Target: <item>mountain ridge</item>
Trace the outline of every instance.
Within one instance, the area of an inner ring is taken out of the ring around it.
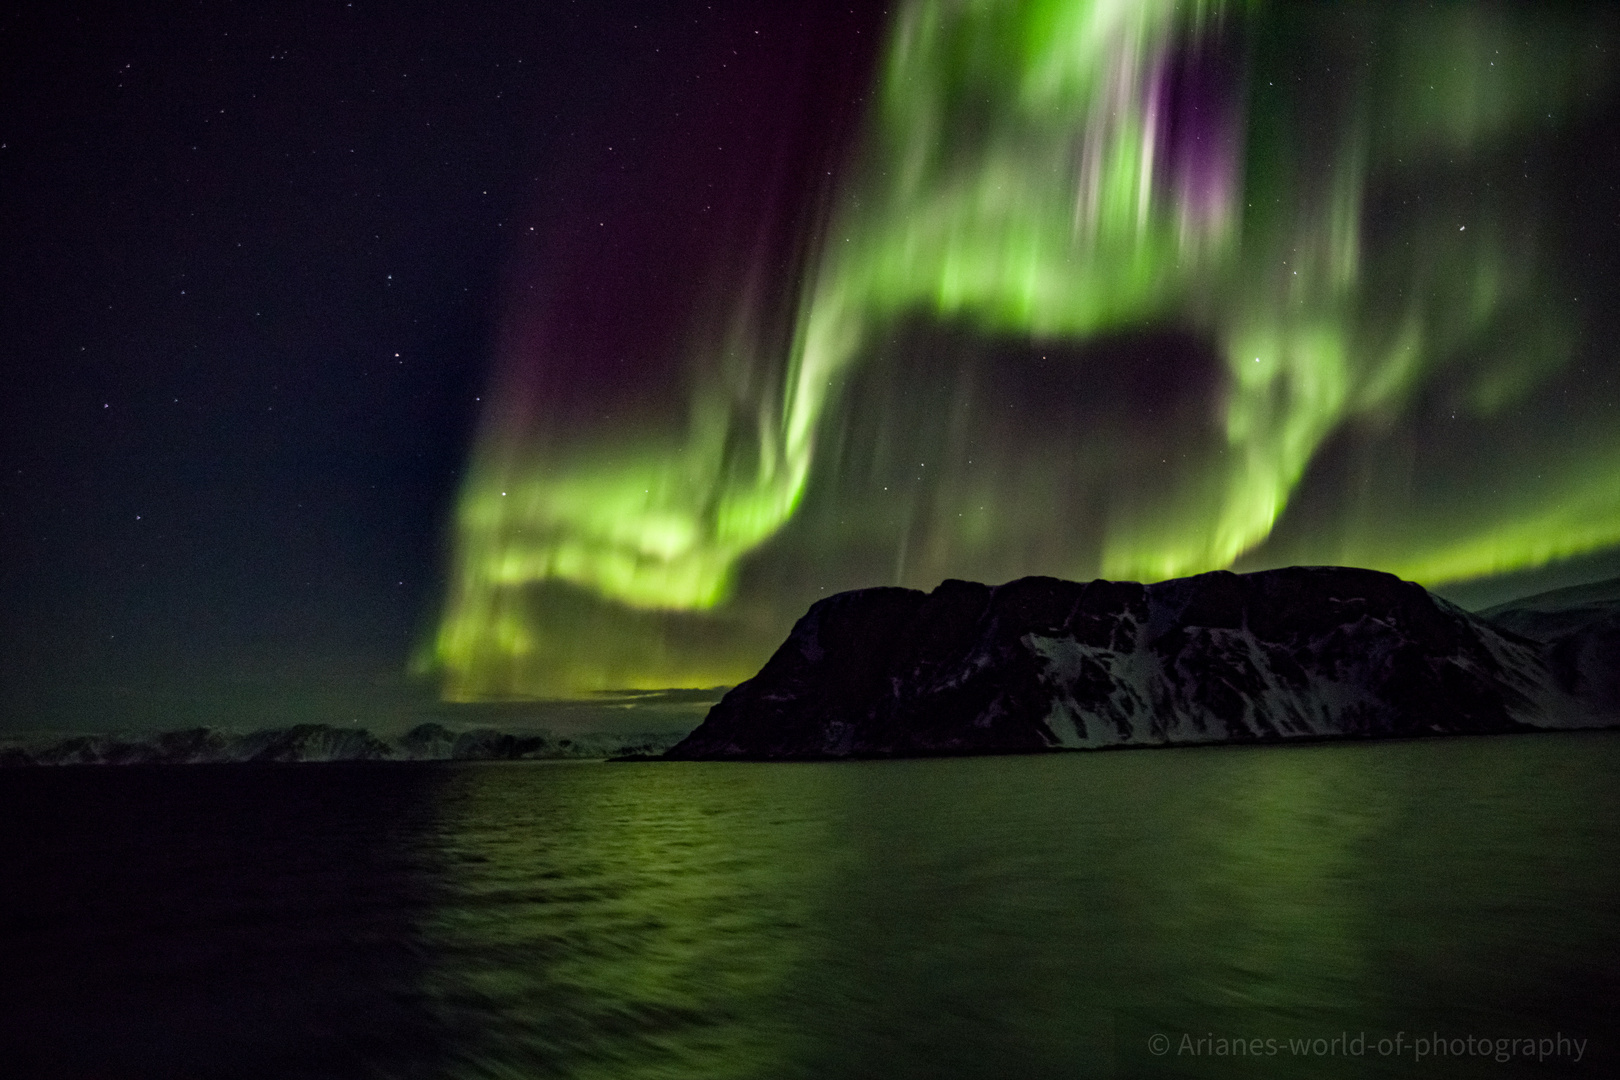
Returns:
[[[814,604],[759,673],[721,698],[701,725],[664,756],[669,759],[810,759],[1016,752],[1109,747],[1498,732],[1603,726],[1616,720],[1606,701],[1581,694],[1582,683],[1559,674],[1549,643],[1464,610],[1392,574],[1346,567],[1292,567],[1246,574],[1219,571],[1154,584],[1027,577],[998,586],[951,580],[928,592],[885,586],[836,595]]]

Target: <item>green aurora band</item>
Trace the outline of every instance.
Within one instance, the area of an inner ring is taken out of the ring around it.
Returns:
[[[1433,585],[1526,567],[1620,542],[1620,442],[1603,426],[1574,424],[1533,452],[1455,464],[1482,491],[1512,493],[1448,508],[1382,494],[1412,487],[1386,437],[1437,393],[1474,426],[1498,423],[1570,362],[1576,325],[1569,289],[1550,267],[1534,189],[1510,183],[1516,146],[1535,133],[1571,124],[1606,85],[1591,28],[1484,8],[1290,5],[1181,0],[910,0],[895,14],[862,134],[807,256],[789,345],[774,349],[760,330],[762,299],[741,287],[730,333],[692,368],[684,421],[667,429],[544,441],[517,422],[488,422],[457,511],[452,590],[430,657],[452,699],[559,695],[611,688],[725,684],[750,675],[806,604],[836,587],[1031,573],[1152,580],[1226,567],[1314,561],[1372,565]],[[1205,349],[1209,371],[1192,407],[1171,404],[1143,421],[1080,405],[1050,431],[991,416],[987,354],[1066,365],[1073,396],[1131,375],[1108,370],[1156,349]],[[1357,485],[1311,528],[1278,525],[1307,472],[1334,440],[1360,448]]]

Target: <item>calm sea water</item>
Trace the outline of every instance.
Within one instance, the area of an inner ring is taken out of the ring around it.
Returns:
[[[33,769],[0,773],[0,1073],[21,1077],[295,1077],[886,1078],[1158,1076],[1609,1076],[1620,1069],[1620,734],[837,764],[524,764]]]

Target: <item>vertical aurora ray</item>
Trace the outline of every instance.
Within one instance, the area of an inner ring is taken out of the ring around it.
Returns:
[[[894,15],[856,147],[818,226],[743,261],[706,307],[729,313],[661,344],[682,374],[631,422],[559,426],[546,394],[515,379],[481,440],[458,512],[453,586],[432,655],[453,697],[547,694],[613,687],[726,683],[750,674],[795,615],[825,590],[894,581],[927,586],[947,575],[999,579],[1027,573],[1155,579],[1227,566],[1286,561],[1357,561],[1439,583],[1620,543],[1620,500],[1610,483],[1620,444],[1594,424],[1575,455],[1551,445],[1537,460],[1558,475],[1466,513],[1436,514],[1394,486],[1369,529],[1368,485],[1297,521],[1287,513],[1309,471],[1359,439],[1368,477],[1385,470],[1380,432],[1402,429],[1443,396],[1477,426],[1500,425],[1570,362],[1576,323],[1544,231],[1539,192],[1515,178],[1515,154],[1569,125],[1604,92],[1604,34],[1576,19],[1515,18],[1505,9],[1284,5],[1196,0],[912,0]],[[544,348],[507,357],[509,367],[546,364]]]

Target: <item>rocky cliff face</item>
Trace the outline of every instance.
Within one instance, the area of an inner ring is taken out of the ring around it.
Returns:
[[[1597,724],[1602,719],[1551,672],[1546,645],[1467,613],[1392,575],[1349,568],[1303,567],[1240,575],[1221,571],[1157,584],[1027,578],[996,587],[949,580],[929,594],[895,587],[843,593],[815,604],[757,676],[726,694],[701,726],[665,756],[680,759],[789,759],[1013,752],[1066,748],[1490,732]]]

